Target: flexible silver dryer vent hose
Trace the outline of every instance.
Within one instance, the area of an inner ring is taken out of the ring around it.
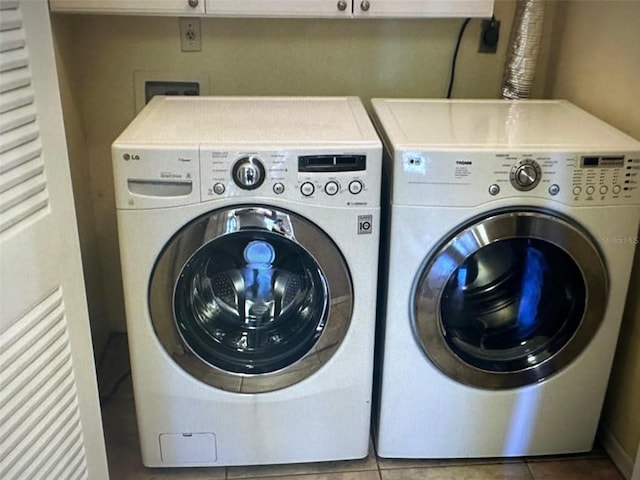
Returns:
[[[503,80],[502,93],[502,99],[524,99],[530,97],[541,42],[546,0],[517,0],[514,21],[510,36]]]

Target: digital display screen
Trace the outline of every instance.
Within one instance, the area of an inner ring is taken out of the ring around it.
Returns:
[[[624,162],[624,156],[619,156],[614,155],[610,156],[585,156],[581,157],[581,167],[619,167],[623,166]]]
[[[309,156],[302,156],[298,157],[298,172],[336,172],[361,171],[366,169],[366,155],[311,155]]]

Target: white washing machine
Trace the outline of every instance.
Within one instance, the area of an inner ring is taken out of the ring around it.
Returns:
[[[594,440],[618,335],[638,233],[640,214],[640,143],[564,101],[446,101],[377,99],[372,102],[389,158],[384,159],[391,187],[387,288],[381,342],[382,369],[376,435],[378,453],[384,457],[431,458],[524,456],[589,451]]]
[[[381,143],[358,98],[196,98],[160,97],[154,98],[117,139],[112,147],[120,248],[136,410],[144,465],[157,467],[266,464],[360,458],[367,456],[369,443],[375,314],[371,306],[375,303],[380,210]]]

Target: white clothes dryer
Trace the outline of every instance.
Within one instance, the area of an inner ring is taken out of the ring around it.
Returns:
[[[369,443],[375,317],[376,285],[380,208],[381,144],[358,98],[201,98],[157,97],[137,116],[112,146],[121,259],[135,401],[144,465],[157,467],[266,464],[360,458],[367,456]]]
[[[384,457],[431,458],[524,456],[587,451],[592,448],[614,354],[636,244],[640,217],[640,143],[564,101],[471,101],[375,99],[372,103],[388,156],[384,161],[390,180],[386,305],[381,324],[381,373],[375,437],[379,454]]]

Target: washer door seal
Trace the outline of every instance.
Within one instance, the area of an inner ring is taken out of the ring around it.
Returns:
[[[353,288],[346,263],[337,246],[320,228],[297,214],[262,206],[242,206],[213,211],[190,222],[171,238],[160,253],[151,275],[149,290],[149,308],[154,329],[164,348],[179,366],[197,379],[215,387],[235,392],[256,393],[276,390],[295,384],[319,370],[338,349],[349,327],[353,305]]]
[[[549,212],[520,210],[496,213],[476,220],[460,229],[438,247],[425,261],[412,292],[411,317],[416,336],[427,357],[446,375],[467,385],[490,389],[513,388],[541,381],[570,364],[585,348],[594,336],[603,319],[608,297],[608,279],[602,256],[592,240],[583,230],[567,220]]]

